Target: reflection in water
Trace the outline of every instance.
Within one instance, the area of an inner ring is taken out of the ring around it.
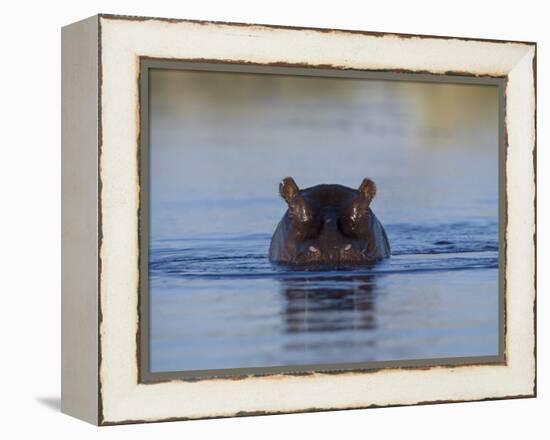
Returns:
[[[281,290],[286,299],[286,304],[284,317],[287,333],[300,333],[333,332],[353,330],[368,330],[376,327],[375,310],[375,285],[373,276],[358,276],[340,275],[342,276],[318,277],[307,277],[282,281]]]

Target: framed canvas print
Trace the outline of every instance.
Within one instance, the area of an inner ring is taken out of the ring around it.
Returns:
[[[528,397],[536,396],[535,269],[536,48],[535,43],[103,15],[69,25],[62,30],[62,282],[62,411],[98,425]]]

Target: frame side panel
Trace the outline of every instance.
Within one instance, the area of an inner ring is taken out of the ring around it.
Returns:
[[[62,204],[62,347],[61,408],[62,412],[94,424],[98,423],[98,195],[98,18],[95,16],[62,28],[62,35]]]

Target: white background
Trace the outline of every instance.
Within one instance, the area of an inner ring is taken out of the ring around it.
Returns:
[[[511,438],[547,438],[550,433],[547,338],[548,278],[543,268],[548,266],[548,196],[548,129],[544,122],[549,100],[548,91],[549,65],[546,48],[550,46],[548,14],[543,1],[392,1],[377,2],[340,0],[336,2],[262,1],[219,1],[201,0],[196,2],[151,0],[75,2],[33,2],[21,0],[2,4],[0,39],[2,57],[0,75],[1,149],[0,171],[1,291],[3,309],[0,332],[3,347],[0,365],[2,418],[0,432],[1,438],[17,438],[31,436],[92,438],[122,436],[148,438],[166,435],[187,438],[339,438],[420,438],[424,439]],[[503,401],[335,412],[96,428],[59,413],[60,363],[60,27],[98,12],[289,25],[533,41],[538,42],[538,334],[538,399]]]

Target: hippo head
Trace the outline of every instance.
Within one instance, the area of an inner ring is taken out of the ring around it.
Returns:
[[[383,228],[370,208],[370,204],[376,193],[376,184],[366,177],[357,190],[340,185],[319,185],[301,190],[290,176],[280,182],[279,191],[288,207],[272,238],[270,249],[270,260],[279,263],[302,266],[314,265],[341,266],[367,264],[388,256],[390,252],[387,238]]]

